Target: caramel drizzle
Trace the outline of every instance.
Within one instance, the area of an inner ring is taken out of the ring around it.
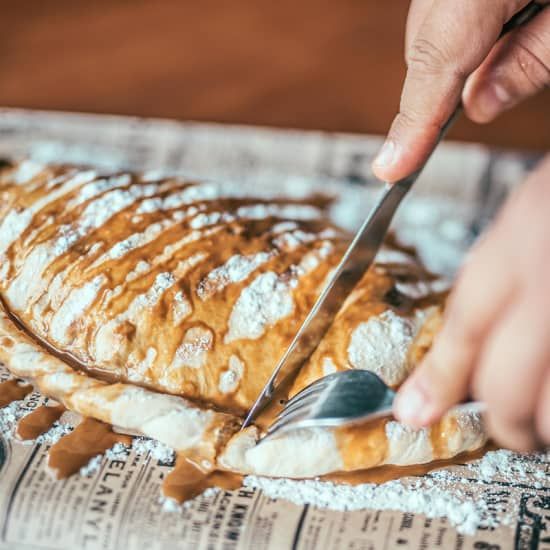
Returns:
[[[226,471],[216,470],[209,472],[204,471],[182,454],[178,454],[174,468],[167,475],[164,479],[162,487],[163,495],[180,503],[190,500],[199,495],[209,488],[218,488],[226,490],[236,490],[242,486],[243,477],[244,476]]]
[[[223,265],[236,253],[245,255],[261,251],[277,253],[254,270],[255,276],[272,269],[282,277],[292,276],[292,269],[308,252],[318,248],[323,240],[333,241],[337,248],[343,244],[342,234],[326,240],[318,236],[311,242],[303,242],[291,251],[278,249],[272,229],[275,222],[294,218],[283,213],[286,206],[317,207],[320,213],[328,201],[319,195],[308,200],[278,199],[255,199],[231,196],[234,191],[221,189],[218,197],[202,192],[201,187],[209,184],[173,179],[146,181],[129,174],[116,174],[106,178],[95,175],[71,185],[71,178],[81,177],[84,172],[68,167],[48,167],[28,184],[20,186],[4,185],[13,206],[33,208],[33,220],[6,252],[11,268],[2,290],[9,287],[29,249],[61,237],[60,227],[75,231],[76,239],[66,250],[61,246],[59,254],[42,270],[41,277],[45,284],[34,299],[44,302],[42,321],[47,320],[55,308],[44,297],[56,275],[64,271],[67,290],[75,290],[101,273],[108,273],[108,282],[103,282],[92,302],[68,330],[81,341],[62,358],[75,367],[84,368],[100,379],[107,375],[101,365],[83,365],[87,361],[77,351],[93,346],[98,326],[126,313],[132,301],[152,288],[157,274],[177,271],[179,262],[188,260],[201,251],[203,257],[182,276],[176,274],[173,284],[163,290],[162,299],[141,314],[139,323],[120,323],[120,330],[130,331],[126,338],[154,342],[157,354],[142,383],[164,393],[174,393],[194,399],[205,397],[211,402],[226,409],[244,411],[249,400],[259,392],[271,369],[263,358],[269,354],[258,352],[256,342],[224,343],[219,337],[210,351],[208,364],[199,371],[187,372],[182,380],[178,371],[173,382],[165,383],[158,365],[171,364],[185,333],[196,324],[204,324],[215,334],[223,335],[226,329],[226,314],[220,315],[220,299],[229,304],[235,302],[247,281],[242,281],[223,290],[224,297],[204,301],[197,298],[196,289],[214,269]],[[315,289],[322,283],[326,272],[337,259],[337,252],[308,278],[308,289],[296,294],[296,310],[279,335],[272,336],[271,347],[286,345],[312,304]],[[215,383],[231,354],[235,354],[246,364],[257,365],[256,377],[246,375],[236,395],[221,395]],[[109,217],[89,227],[83,220],[87,207],[103,204],[116,191],[124,204],[112,206]],[[175,294],[181,291],[189,301],[192,312],[189,319],[178,326],[171,322],[171,307]],[[322,219],[295,219],[297,230],[317,235],[331,225]],[[118,380],[127,380],[126,357],[118,357],[106,366]],[[270,207],[265,219],[257,219],[243,208],[259,205]],[[115,246],[136,237],[136,245],[120,254],[109,254]],[[195,227],[197,217],[222,212],[220,219]],[[137,278],[126,280],[140,262],[147,262],[150,266]],[[154,239],[146,236],[152,225],[166,222]],[[17,311],[22,325],[31,326],[30,312]],[[158,331],[158,317],[168,321],[169,331]],[[102,180],[98,190],[82,192],[85,186],[97,184]],[[38,336],[48,341],[48,329],[45,325]],[[139,210],[145,201],[153,201],[152,207]],[[175,246],[172,253],[163,255],[166,246]],[[180,193],[189,193],[183,200]]]
[[[66,409],[61,405],[50,406],[44,405],[38,407],[33,411],[19,420],[16,430],[16,436],[22,440],[34,440],[39,436],[47,432],[62,415]]]
[[[76,473],[95,456],[102,454],[116,443],[131,446],[132,437],[113,432],[111,426],[91,418],[85,418],[70,434],[66,435],[50,448],[48,455],[48,465],[57,479],[63,479]],[[164,478],[162,489],[163,495],[180,503],[193,499],[209,488],[218,488],[226,490],[236,490],[242,486],[243,475],[221,470],[205,471],[183,454],[178,454],[175,466]],[[497,448],[494,444],[489,443],[477,451],[464,453],[450,459],[433,461],[429,463],[409,466],[397,466],[389,465],[348,472],[337,472],[321,476],[322,480],[340,484],[356,485],[366,483],[380,484],[392,480],[413,476],[421,476],[433,471],[446,467],[459,465],[471,460],[479,459],[487,452]],[[39,407],[18,421],[16,432],[17,437],[22,440],[32,440],[49,430],[66,409],[61,405],[48,406],[44,405]],[[6,402],[3,406],[20,399],[32,391],[32,387],[27,385],[21,386],[13,379],[0,384],[0,391],[8,388],[14,398]],[[268,423],[281,405],[275,400],[274,410],[265,411],[261,419],[264,423]],[[435,440],[444,437],[443,433],[434,431],[437,435],[432,435],[432,444],[439,448]],[[372,438],[364,437],[367,441]]]
[[[12,262],[31,247],[55,237],[60,226],[77,224],[85,208],[116,189],[125,192],[140,185],[156,185],[157,189],[137,194],[131,202],[112,214],[103,224],[79,235],[78,240],[44,270],[43,277],[50,282],[56,274],[67,268],[67,278],[80,277],[82,282],[88,281],[101,270],[108,270],[116,280],[110,284],[123,284],[124,290],[119,298],[103,301],[101,297],[87,309],[104,319],[107,313],[109,318],[126,309],[134,297],[150,288],[157,274],[162,270],[172,271],[179,260],[185,260],[200,249],[207,252],[206,257],[172,288],[184,287],[194,309],[194,323],[219,318],[211,312],[217,305],[198,301],[192,292],[213,269],[224,264],[233,253],[247,254],[270,248],[273,219],[259,220],[240,218],[235,214],[239,207],[254,204],[299,204],[303,201],[271,201],[224,198],[190,201],[175,208],[158,209],[136,215],[139,206],[149,199],[164,199],[174,191],[182,191],[196,184],[174,180],[143,182],[131,175],[127,183],[121,181],[67,209],[68,200],[78,198],[82,185],[70,186],[37,211],[30,225],[8,251],[8,257]],[[59,479],[75,473],[93,457],[104,452],[118,442],[129,444],[132,438],[112,432],[110,425],[88,418],[50,449],[47,463]],[[203,472],[181,454],[172,472],[165,477],[163,494],[180,502],[193,497],[211,486],[233,489],[240,487],[242,477],[225,471]],[[154,239],[139,246],[114,262],[106,255],[100,266],[94,262],[110,250],[108,243],[118,243],[137,233],[143,234],[152,224],[166,219],[171,213],[188,211],[193,205],[197,213],[184,216],[179,231],[164,230]],[[54,168],[39,175],[39,180],[25,192],[19,187],[13,195],[20,207],[31,206],[38,200],[62,188],[78,171],[65,168]],[[154,263],[164,247],[175,243],[193,232],[192,221],[196,216],[218,211],[235,215],[230,223],[213,223],[199,229],[201,235],[210,230],[220,232],[223,246],[213,246],[212,233],[178,247],[170,258]],[[350,479],[388,480],[407,475],[419,475],[453,460],[408,467],[385,466],[367,471],[332,475],[326,478],[348,483]],[[17,432],[20,438],[32,438],[31,434],[43,433],[63,412],[51,407],[42,407],[21,420]],[[305,244],[290,253],[275,256],[255,271],[259,273],[269,268],[283,274],[314,246]],[[0,385],[0,405],[22,398],[33,389],[29,386],[20,386],[13,380]],[[394,308],[409,310],[418,305],[390,293],[389,281],[383,279],[377,286],[380,293],[380,308],[397,298]],[[296,295],[298,316],[288,321],[288,334],[293,334],[302,314],[308,311],[314,298],[313,294],[305,292]],[[140,261],[152,259],[153,267],[138,281],[128,284],[124,280]],[[315,231],[324,226],[320,221],[296,221],[301,229]],[[224,291],[227,301],[234,301],[243,285],[236,285]],[[83,365],[74,357],[67,354],[61,359],[81,369]],[[320,273],[311,280],[313,288],[322,281],[325,273]],[[440,446],[441,438],[434,434],[431,439],[435,450]],[[165,303],[159,305],[155,314],[165,315]],[[212,326],[214,333],[223,334],[223,328]],[[381,453],[375,447],[368,449],[373,455]],[[247,345],[242,342],[232,347],[236,350]],[[168,342],[162,342],[161,349],[170,347]],[[265,421],[275,412],[275,408],[266,415]],[[88,184],[98,179],[94,177],[82,184]],[[382,425],[374,430],[382,435]],[[175,341],[179,341],[181,334],[174,334]],[[52,176],[59,178],[54,186]],[[365,444],[357,442],[359,448]]]
[[[201,494],[208,488],[217,488],[225,490],[236,490],[242,486],[243,476],[235,473],[219,470],[205,472],[187,457],[179,454],[173,469],[164,479],[162,487],[163,495],[180,503],[190,500]],[[490,443],[476,451],[463,453],[451,459],[433,461],[425,464],[406,466],[397,466],[389,465],[350,472],[337,472],[321,476],[321,480],[343,485],[356,485],[368,483],[379,484],[406,477],[416,477],[423,476],[433,471],[448,467],[461,465],[469,461],[481,458],[488,451],[498,448]]]
[[[57,479],[63,479],[78,472],[80,468],[86,465],[93,456],[102,454],[116,443],[121,443],[130,447],[132,440],[130,436],[115,433],[110,425],[91,418],[85,418],[73,431],[63,437],[49,449],[47,464]]]
[[[0,408],[6,407],[6,406],[15,401],[24,399],[27,395],[33,391],[32,385],[21,385],[17,379],[11,379],[4,382],[0,383]]]

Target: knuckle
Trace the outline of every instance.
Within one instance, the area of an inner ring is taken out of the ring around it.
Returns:
[[[397,116],[397,125],[404,129],[408,129],[416,127],[418,121],[421,117],[420,113],[410,109],[401,109]]]
[[[533,411],[523,408],[519,409],[522,400],[517,400],[512,402],[504,396],[500,395],[489,399],[488,406],[498,420],[500,425],[506,426],[507,429],[511,431],[527,432],[533,430],[535,425]]]
[[[504,425],[510,428],[520,430],[534,428],[534,405],[533,400],[523,398],[522,392],[518,390],[517,382],[499,380],[499,373],[497,368],[492,368],[482,365],[474,374],[471,384],[474,395],[477,399],[485,402],[492,416],[499,425]]]
[[[413,108],[409,106],[402,106],[398,114],[390,132],[391,136],[398,136],[403,133],[408,133],[408,131],[417,129],[420,123],[429,131],[435,135],[440,131],[442,122],[430,120],[433,113],[422,112],[422,110],[418,108]]]
[[[550,59],[550,49],[546,46],[541,47],[539,38],[532,34],[525,33],[522,39],[517,42],[517,46],[512,61],[517,73],[521,75],[529,88],[533,91],[536,91],[544,88],[550,86],[550,62],[545,62],[544,58]],[[548,50],[544,56],[539,55],[535,52],[544,48]]]
[[[536,450],[537,446],[533,434],[529,434],[521,432],[511,432],[507,430],[501,430],[499,437],[495,436],[496,440],[501,442],[503,446],[510,448],[518,452],[527,453]]]
[[[461,79],[467,77],[453,58],[445,51],[444,47],[439,46],[429,39],[422,37],[417,37],[413,42],[407,54],[406,62],[409,69],[421,73],[431,75],[445,73],[450,73]]]

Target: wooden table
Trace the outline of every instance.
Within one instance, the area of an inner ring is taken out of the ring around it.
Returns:
[[[2,29],[0,36],[0,105],[51,109],[114,113],[305,128],[381,133],[386,131],[396,109],[404,72],[402,45],[407,3],[403,0],[277,0],[236,0],[229,2],[210,0],[97,0],[89,3],[71,0],[8,2],[1,3]],[[453,131],[454,138],[487,142],[495,145],[542,149],[550,149],[550,89],[484,128],[462,120]]]

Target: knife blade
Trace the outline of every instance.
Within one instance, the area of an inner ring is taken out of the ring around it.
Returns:
[[[426,164],[428,158],[423,165],[412,174],[392,184],[386,183],[378,199],[351,242],[339,263],[334,270],[322,291],[288,347],[280,359],[271,375],[247,415],[241,427],[243,429],[249,426],[271,399],[276,389],[285,378],[297,370],[313,352],[325,334],[344,301],[372,263],[386,235],[394,214],[402,200],[408,192]],[[437,143],[441,141],[453,122],[462,110],[459,104],[440,132]]]
[[[353,239],[306,318],[278,363],[266,384],[250,410],[242,426],[243,429],[250,424],[271,398],[276,388],[286,377],[297,370],[315,349],[325,334],[342,304],[369,267],[382,243],[388,229],[395,210],[414,182],[418,173],[392,185],[386,184],[381,195]]]
[[[410,175],[392,184],[386,184],[379,198],[359,229],[289,346],[282,356],[263,389],[249,411],[242,425],[241,430],[248,426],[271,399],[276,389],[285,378],[297,370],[318,346],[344,301],[370,266],[383,242],[397,208],[420,174],[437,146],[462,111],[462,103],[459,103],[442,127],[432,150],[420,168]],[[500,37],[517,27],[526,23],[542,10],[544,7],[532,1],[510,19],[503,28]]]

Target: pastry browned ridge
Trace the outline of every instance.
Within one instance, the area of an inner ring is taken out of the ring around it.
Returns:
[[[327,196],[287,199],[258,188],[253,198],[238,184],[124,173],[100,173],[96,169],[67,165],[43,165],[26,159],[0,167],[0,357],[12,374],[33,384],[40,392],[80,415],[114,426],[118,431],[156,438],[208,472],[219,470],[277,476],[310,477],[338,471],[353,471],[387,464],[408,465],[444,459],[482,447],[487,439],[476,411],[451,411],[435,427],[414,431],[390,419],[363,426],[299,430],[256,445],[266,420],[239,432],[241,418],[253,402],[344,251],[350,236],[330,222]],[[401,384],[429,348],[439,326],[447,289],[446,282],[424,269],[414,252],[390,239],[342,307],[329,331],[289,388],[290,395],[326,374],[352,368],[373,370],[394,388]]]

